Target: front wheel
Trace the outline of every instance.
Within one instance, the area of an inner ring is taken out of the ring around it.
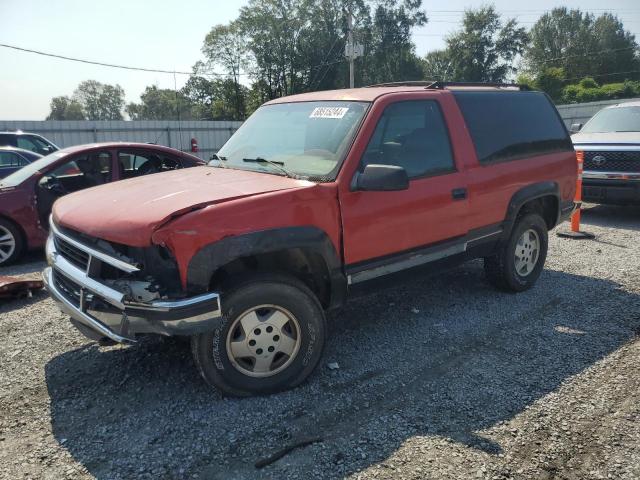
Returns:
[[[304,381],[313,371],[321,358],[325,337],[325,320],[322,308],[316,297],[304,284],[288,276],[267,275],[254,278],[225,294],[222,299],[223,313],[222,324],[214,331],[192,337],[192,348],[194,359],[200,373],[207,383],[216,387],[226,394],[236,396],[245,396],[270,393],[294,387]]]
[[[484,259],[485,273],[490,282],[499,288],[506,291],[519,292],[529,289],[534,285],[541,273],[546,259],[548,246],[548,234],[546,222],[539,214],[532,213],[520,217],[516,222],[509,238],[496,255]]]
[[[0,266],[8,265],[16,261],[21,256],[25,246],[24,241],[20,232],[16,226],[11,222],[0,218]]]

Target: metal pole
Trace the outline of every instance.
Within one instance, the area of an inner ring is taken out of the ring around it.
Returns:
[[[354,50],[352,28],[352,24],[353,22],[351,8],[349,8],[348,13],[348,38],[347,40],[349,56],[349,71],[350,81],[349,79],[350,88],[354,88]]]

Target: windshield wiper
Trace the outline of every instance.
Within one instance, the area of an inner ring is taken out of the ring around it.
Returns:
[[[287,177],[292,178],[300,178],[296,175],[284,168],[284,162],[273,161],[260,157],[256,157],[254,158],[244,158],[242,162],[254,163],[267,164],[283,172]]]
[[[209,162],[206,163],[210,166],[212,166],[224,168],[229,168],[226,164],[227,157],[216,155],[218,154],[214,153],[210,156],[209,161]],[[213,166],[210,162],[214,160],[218,160],[218,164]]]

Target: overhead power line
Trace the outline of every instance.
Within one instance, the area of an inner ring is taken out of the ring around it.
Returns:
[[[81,63],[121,69],[157,73],[188,75],[193,75],[193,72],[188,72],[160,69],[156,69],[121,65],[89,60],[65,56],[41,51],[0,43],[0,47],[16,50],[59,59]],[[212,75],[226,75],[228,74],[223,74],[207,72]]]

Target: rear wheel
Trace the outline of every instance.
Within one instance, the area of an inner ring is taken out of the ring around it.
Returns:
[[[540,275],[545,263],[548,246],[548,234],[546,222],[539,214],[533,213],[520,216],[514,226],[509,239],[496,255],[484,259],[485,272],[490,282],[502,290],[517,292],[523,291],[532,287]]]
[[[8,265],[16,261],[21,256],[24,249],[24,241],[20,232],[16,226],[11,222],[0,218],[0,266]]]
[[[254,278],[222,296],[223,314],[222,325],[215,331],[192,337],[192,349],[195,362],[205,381],[229,395],[242,396],[270,393],[295,387],[307,378],[318,364],[323,350],[325,334],[325,322],[323,310],[317,299],[306,286],[294,278],[276,275],[267,275]]]

